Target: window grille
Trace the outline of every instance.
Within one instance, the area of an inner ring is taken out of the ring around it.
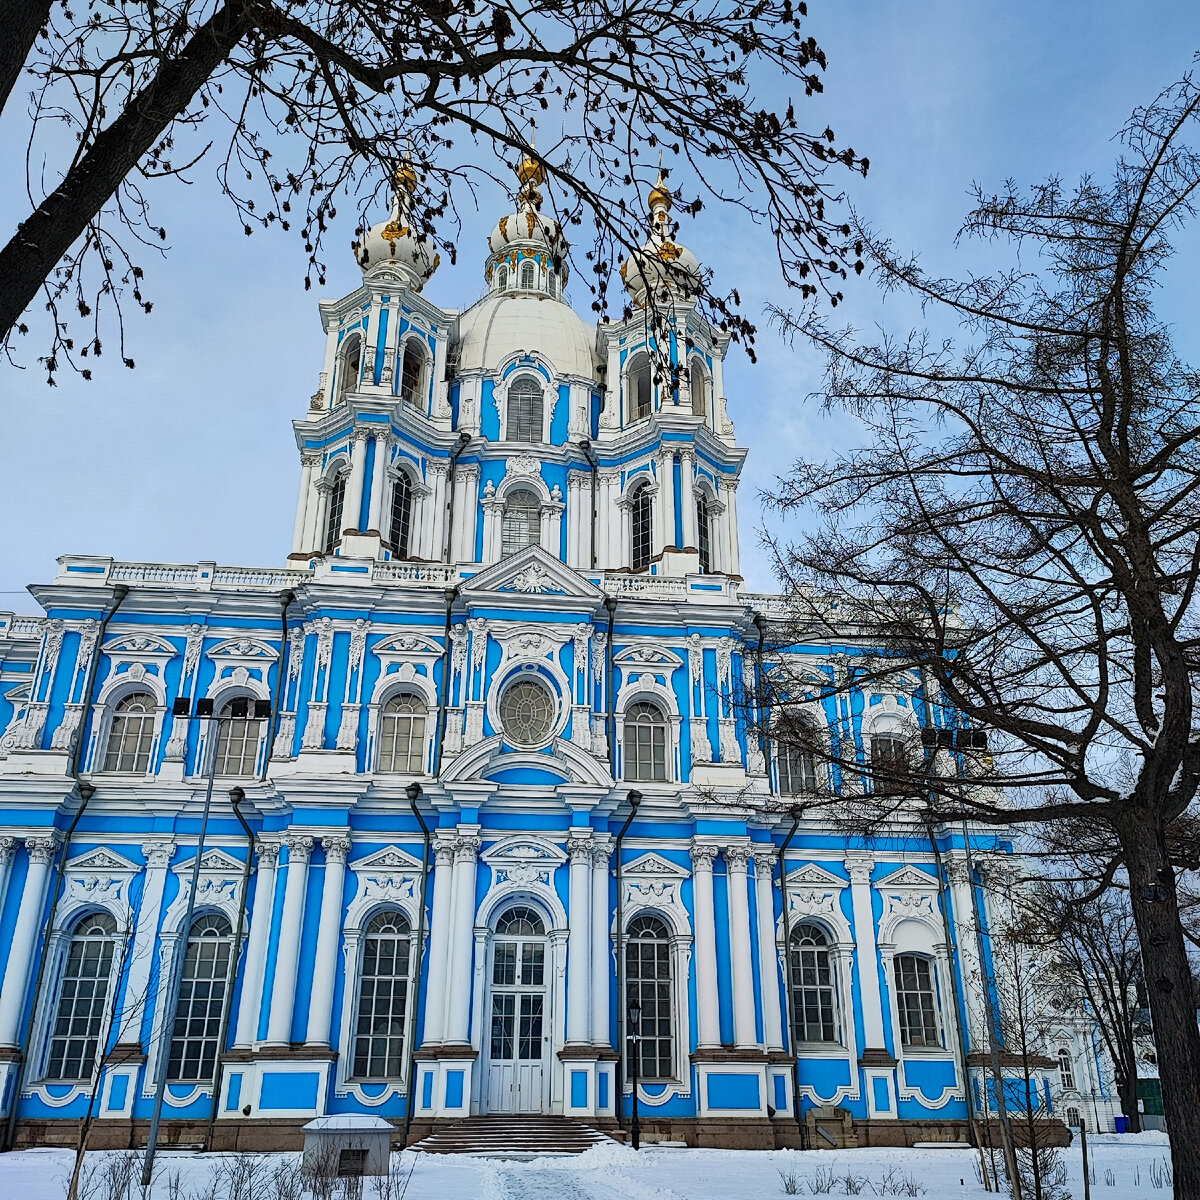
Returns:
[[[217,737],[215,771],[217,775],[246,776],[255,774],[258,749],[263,722],[254,718],[232,717],[232,702],[223,706],[219,716]]]
[[[627,711],[624,722],[624,779],[632,781],[667,781],[666,756],[667,732],[666,721],[660,709],[652,703],[638,701]]]
[[[635,918],[629,926],[625,944],[626,972],[626,1010],[635,1003],[640,1007],[639,1038],[636,1048],[640,1082],[671,1079],[675,1074],[674,1055],[671,953],[668,928],[658,917],[642,915]],[[634,1058],[634,1044],[631,1037],[629,1044],[629,1059]]]
[[[380,721],[378,768],[379,772],[421,775],[425,773],[425,735],[426,709],[419,699],[409,694],[402,694],[392,698],[385,704]]]
[[[507,412],[507,435],[509,440],[536,443],[543,441],[543,403],[542,390],[536,381],[526,375],[513,382],[509,390]]]
[[[804,733],[791,733],[785,729],[777,740],[778,785],[780,793],[786,795],[810,794],[816,792],[816,775],[813,753],[803,745],[791,740],[792,736],[800,739]]]
[[[701,572],[707,573],[711,572],[711,513],[707,496],[702,492],[697,495],[696,504],[697,544]]]
[[[104,765],[105,771],[145,774],[148,770],[151,746],[153,740],[156,704],[153,697],[147,693],[136,693],[123,698],[117,705],[113,717],[107,744]]]
[[[219,1047],[221,1019],[225,1001],[233,934],[229,921],[222,913],[202,914],[194,920],[187,944],[168,1066],[168,1079],[174,1082],[203,1082],[213,1080]]]
[[[818,926],[806,922],[792,932],[790,962],[790,980],[793,1004],[793,1038],[798,1043],[832,1043],[838,1041],[836,994],[827,937]]]
[[[634,495],[631,507],[631,553],[633,569],[640,570],[648,566],[652,556],[652,496],[650,488],[643,484]]]
[[[522,678],[506,687],[500,701],[500,719],[506,737],[516,745],[529,747],[543,744],[551,733],[557,713],[557,706],[546,687],[530,678]]]
[[[402,402],[419,406],[422,400],[421,387],[425,358],[417,343],[411,338],[405,343],[402,361],[400,396]]]
[[[516,489],[507,495],[501,520],[501,558],[506,557],[530,545],[540,544],[540,500],[536,494],[526,489]]]
[[[354,1054],[354,1075],[361,1078],[400,1078],[403,1074],[405,1032],[409,979],[410,945],[410,926],[404,914],[385,910],[370,920],[364,939]]]
[[[526,260],[522,262],[520,269],[520,287],[527,290],[533,290],[536,285],[536,271],[535,264],[530,260]]]
[[[76,1082],[90,1079],[94,1070],[108,996],[117,925],[115,919],[106,912],[86,916],[78,923],[69,943],[59,991],[54,1023],[51,1032],[46,1079],[55,1082]]]
[[[936,1047],[941,1045],[937,1019],[937,1003],[929,959],[915,955],[899,955],[894,960],[897,1008],[902,1045],[916,1047],[925,1046]]]
[[[390,538],[394,552],[399,558],[407,558],[410,553],[412,507],[412,484],[407,474],[402,471],[396,476],[392,491],[390,521]]]
[[[506,266],[499,266],[497,273],[497,289],[500,291],[507,291],[509,287],[509,268]]]
[[[339,473],[335,479],[330,490],[329,506],[326,527],[325,552],[330,554],[341,539],[343,514],[345,499],[346,478],[344,473]]]
[[[1060,1079],[1060,1084],[1063,1090],[1074,1090],[1075,1084],[1072,1062],[1069,1053],[1064,1049],[1060,1049],[1058,1053],[1058,1063]]]

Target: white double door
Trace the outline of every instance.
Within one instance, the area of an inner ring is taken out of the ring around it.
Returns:
[[[496,936],[493,942],[489,1002],[487,1112],[534,1113],[545,1111],[545,1094],[549,1075],[548,1057],[551,1044],[546,981],[546,938],[533,936]]]

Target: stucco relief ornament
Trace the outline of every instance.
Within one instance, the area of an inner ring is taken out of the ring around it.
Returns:
[[[335,746],[340,750],[352,750],[356,747],[358,739],[359,705],[346,703],[343,707]]]
[[[523,476],[540,476],[541,460],[532,454],[521,454],[508,458],[506,465],[506,475]]]
[[[66,750],[70,749],[80,722],[83,706],[79,704],[70,704],[65,707],[62,721],[54,731],[51,741],[51,748],[57,750]]]
[[[295,732],[295,714],[291,712],[286,712],[280,715],[279,724],[272,749],[272,758],[291,758]]]
[[[181,681],[186,680],[195,670],[200,658],[204,629],[199,623],[193,623],[188,627],[184,653]]]
[[[488,624],[486,618],[472,618],[467,621],[467,627],[471,635],[471,657],[473,670],[478,671],[482,668],[486,652]]]
[[[702,680],[703,658],[703,646],[700,634],[694,633],[688,637],[688,654],[690,675],[693,686],[698,686]]]
[[[517,591],[525,593],[541,593],[550,591],[553,580],[548,571],[539,564],[534,563],[519,573],[513,578],[513,586]]]
[[[370,628],[369,622],[362,617],[355,620],[350,643],[349,670],[354,671],[360,668],[364,656],[367,638]]]
[[[575,626],[572,636],[573,640],[576,670],[586,675],[588,650],[592,634],[591,626],[582,622]]]
[[[509,882],[518,886],[529,886],[535,884],[540,884],[548,887],[550,883],[550,871],[531,863],[524,863],[499,869],[496,874],[497,882]]]
[[[334,630],[332,618],[327,617],[317,620],[317,640],[316,661],[318,670],[329,666],[334,638]]]
[[[302,740],[302,749],[318,749],[322,747],[324,736],[324,727],[326,704],[318,702],[313,702],[309,705],[307,718]]]
[[[466,663],[467,655],[467,636],[465,626],[457,625],[451,628],[450,635],[452,646],[452,666],[455,676],[461,675]]]
[[[99,622],[92,618],[88,618],[80,625],[80,639],[76,663],[81,666],[89,661],[96,644],[99,628]]]

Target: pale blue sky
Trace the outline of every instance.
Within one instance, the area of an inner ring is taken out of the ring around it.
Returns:
[[[289,550],[299,466],[289,421],[304,414],[321,365],[323,342],[314,293],[303,292],[304,257],[293,236],[277,233],[243,237],[235,214],[202,182],[191,188],[164,185],[154,202],[174,248],[167,261],[147,263],[153,314],[129,320],[129,352],[139,365],[131,373],[106,353],[91,384],[62,373],[57,389],[48,389],[36,364],[24,372],[0,364],[0,512],[0,610],[37,611],[23,586],[52,578],[58,553],[96,553],[131,560],[267,565],[281,563]],[[955,269],[954,235],[965,212],[972,180],[996,187],[1008,176],[1029,183],[1055,171],[1069,181],[1086,171],[1105,174],[1116,152],[1111,139],[1131,110],[1188,69],[1200,42],[1200,16],[1194,0],[1009,1],[810,0],[810,30],[830,56],[825,95],[809,105],[808,126],[833,125],[840,141],[871,157],[871,175],[853,187],[852,201],[876,226],[944,272]],[[726,376],[731,415],[749,455],[740,498],[744,572],[755,589],[771,588],[770,566],[757,546],[758,492],[799,453],[820,453],[837,431],[804,400],[819,380],[820,363],[809,351],[792,352],[761,324],[757,367],[735,348]],[[763,232],[709,207],[681,236],[725,285],[740,288],[746,312],[755,318],[769,299],[788,303]],[[498,190],[464,229],[457,267],[442,265],[426,292],[436,304],[464,308],[481,292],[485,236],[506,202]],[[1175,322],[1184,353],[1196,347],[1197,238],[1175,264],[1163,293],[1162,312]],[[350,213],[331,241],[331,273],[323,295],[342,295],[357,284],[358,270],[347,248],[354,220]],[[15,167],[0,186],[0,232],[6,238],[23,214]],[[866,280],[850,285],[845,318],[863,324],[882,314]],[[10,120],[0,126],[0,161],[19,163],[25,134]],[[586,315],[587,293],[574,289],[575,306]],[[891,305],[893,321],[909,316]]]

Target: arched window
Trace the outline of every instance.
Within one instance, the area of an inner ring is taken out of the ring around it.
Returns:
[[[353,1074],[360,1078],[397,1078],[403,1075],[410,958],[410,924],[400,912],[384,911],[373,917],[367,927],[364,939],[354,1053]]]
[[[870,756],[874,790],[881,793],[896,793],[913,791],[916,784],[904,739],[897,733],[884,733],[871,736],[870,742]]]
[[[1058,1065],[1061,1089],[1066,1090],[1074,1090],[1075,1084],[1072,1061],[1069,1052],[1065,1049],[1060,1049],[1058,1053]]]
[[[146,774],[149,768],[149,760],[154,731],[155,700],[149,693],[135,693],[122,699],[117,705],[113,716],[105,754],[104,771]]]
[[[701,358],[693,357],[690,366],[690,378],[691,406],[693,415],[702,417],[706,415],[706,400],[707,378]]]
[[[410,552],[412,509],[412,486],[410,477],[402,471],[396,475],[392,491],[389,536],[395,554],[401,558],[407,558]]]
[[[629,420],[638,420],[650,415],[652,408],[652,384],[650,358],[644,353],[639,353],[633,357],[628,368],[626,380],[629,415]]]
[[[522,376],[514,381],[509,389],[507,412],[507,436],[509,440],[524,442],[541,442],[543,438],[543,399],[541,386],[529,376]]]
[[[536,285],[536,267],[532,260],[526,259],[521,263],[520,270],[520,287],[527,290],[533,290]]]
[[[45,1078],[57,1082],[77,1082],[90,1079],[95,1067],[108,996],[117,925],[115,919],[107,913],[95,913],[82,917],[71,936],[59,989]]]
[[[404,343],[401,374],[400,395],[402,402],[419,406],[422,401],[422,383],[425,361],[425,356],[419,344],[412,337]]]
[[[1080,1125],[1080,1113],[1078,1107],[1068,1107],[1066,1110],[1066,1124],[1071,1128],[1078,1128]]]
[[[426,708],[416,696],[405,693],[393,697],[384,705],[379,726],[379,740],[378,771],[388,773],[424,774]]]
[[[497,291],[507,291],[509,287],[509,269],[507,265],[500,265],[497,270]]]
[[[551,269],[548,273],[547,282],[548,293],[552,298],[556,297],[558,290],[558,274]]]
[[[186,949],[168,1067],[168,1079],[173,1082],[200,1082],[213,1080],[218,1052],[221,1020],[225,1004],[232,944],[232,931],[228,919],[220,912],[199,915],[193,922]]]
[[[937,1001],[930,961],[924,957],[910,954],[895,956],[894,965],[897,1012],[902,1045],[917,1047],[941,1047],[937,1016]]]
[[[215,767],[215,775],[247,776],[254,774],[263,721],[252,717],[232,716],[233,700],[223,706],[219,714]]]
[[[338,375],[335,404],[340,404],[344,402],[348,393],[356,390],[362,366],[362,341],[357,333],[346,338],[339,356]]]
[[[341,539],[343,515],[345,500],[346,477],[344,473],[339,473],[334,479],[330,492],[326,527],[325,552],[330,554]]]
[[[784,795],[810,794],[816,792],[816,775],[814,757],[810,748],[812,733],[798,717],[781,723],[776,736],[778,779],[779,792]]]
[[[646,484],[641,484],[634,495],[630,506],[631,520],[631,549],[632,569],[637,570],[646,568],[650,563],[652,552],[652,498],[651,488]]]
[[[538,937],[544,934],[544,924],[535,910],[525,906],[519,906],[507,910],[497,921],[496,936],[523,937]]]
[[[709,501],[705,493],[702,491],[697,494],[696,509],[697,547],[701,571],[708,574],[711,570],[712,516]]]
[[[506,557],[528,546],[540,544],[540,500],[536,493],[524,488],[519,488],[507,494],[501,519],[501,557]]]
[[[667,725],[661,710],[654,704],[647,702],[637,702],[627,710],[624,720],[624,779],[631,781],[667,781],[666,763]]]
[[[818,926],[805,922],[792,931],[789,961],[790,983],[792,992],[793,1038],[798,1043],[830,1043],[838,1041],[838,1019],[835,984],[832,969],[827,935]]]
[[[639,1081],[669,1080],[674,1074],[674,1051],[671,954],[668,928],[657,916],[640,915],[630,923],[625,943],[626,991],[626,1011],[635,1004],[640,1008],[639,1039],[637,1045]],[[631,1038],[628,1049],[630,1059],[635,1052],[635,1045]]]

